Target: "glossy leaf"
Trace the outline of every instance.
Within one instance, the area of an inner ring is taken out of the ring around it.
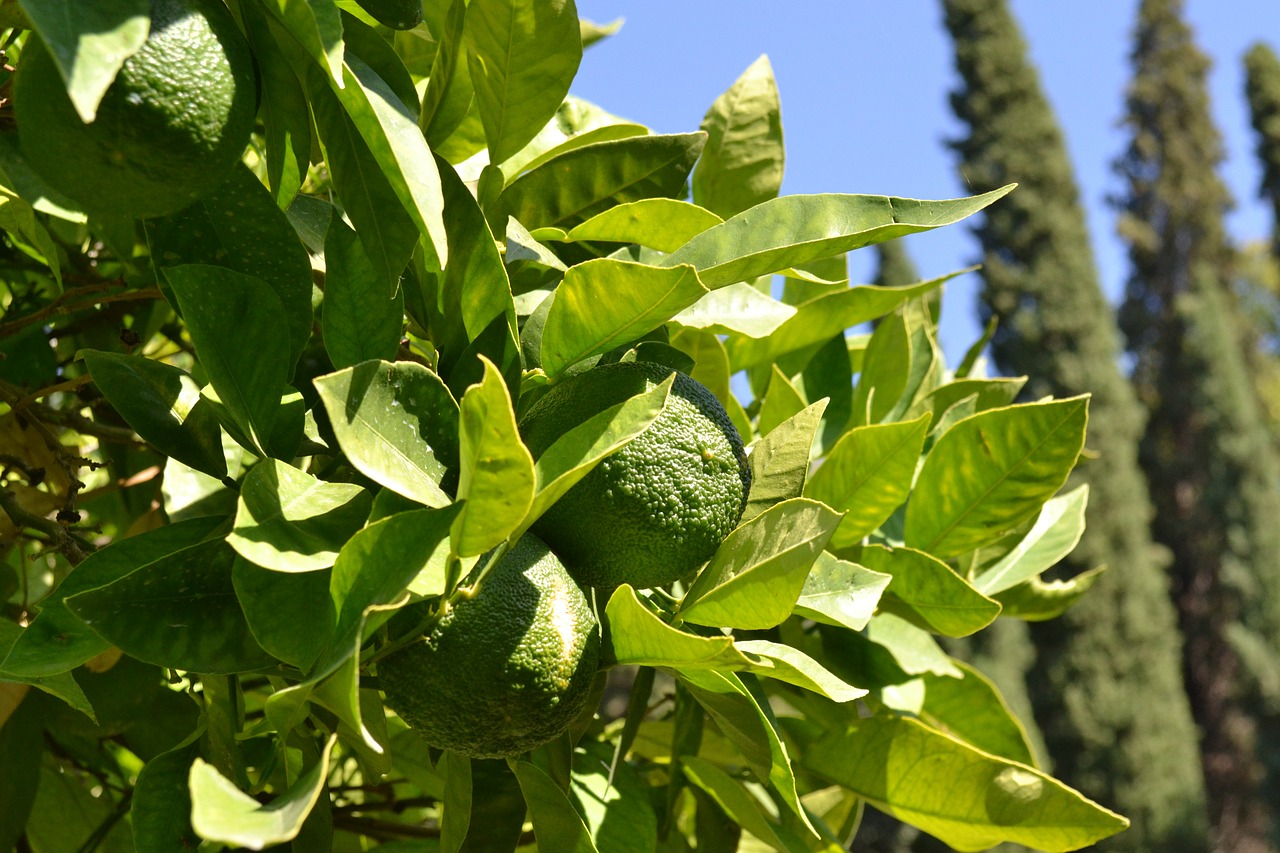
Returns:
[[[13,685],[32,686],[60,699],[96,722],[94,710],[80,685],[69,672],[32,676],[15,674],[0,666],[0,687],[7,683]],[[7,655],[26,631],[16,623],[8,620],[0,620],[0,655]],[[23,701],[22,694],[0,692],[0,732],[6,719],[13,711],[13,707],[5,707],[11,702]]]
[[[944,558],[962,554],[993,539],[1034,514],[1062,486],[1083,448],[1088,404],[1088,396],[988,410],[961,421],[941,436],[923,465],[906,510],[905,543]]]
[[[1066,494],[1054,498],[1045,503],[1033,526],[1011,551],[993,565],[983,570],[974,580],[973,586],[988,596],[1000,593],[1041,574],[1071,553],[1084,533],[1086,507],[1090,488],[1085,484]]]
[[[289,376],[310,338],[312,327],[312,272],[310,258],[285,214],[280,210],[271,194],[247,167],[237,166],[215,191],[171,216],[146,221],[146,229],[153,253],[153,262],[168,274],[168,267],[191,264],[223,267],[261,281],[278,297],[282,310],[270,316],[272,335],[278,338],[283,328],[287,343]]]
[[[779,425],[806,408],[807,402],[801,393],[776,364],[769,365],[771,373],[764,396],[761,401],[757,418],[757,432],[762,436],[767,436]]]
[[[889,714],[849,721],[845,730],[825,733],[806,750],[803,765],[864,797],[876,807],[935,836],[959,851],[979,851],[1007,841],[1046,851],[1067,851],[1082,848],[1127,828],[1128,821],[1035,769],[986,754],[916,720]],[[949,785],[936,784],[939,779],[949,780]]]
[[[777,850],[788,850],[787,846],[778,836],[781,826],[777,824],[767,810],[773,804],[764,805],[738,781],[710,762],[697,756],[683,756],[680,762],[680,770],[689,781],[710,796],[731,819],[749,833]]]
[[[387,285],[386,293],[394,292],[419,240],[420,232],[418,224],[401,202],[390,180],[383,172],[377,155],[363,137],[361,131],[331,89],[330,84],[317,69],[307,77],[307,88],[316,128],[334,188],[341,200],[343,210],[353,225],[370,260]]]
[[[742,436],[750,436],[752,432],[750,420],[733,391],[731,385],[731,374],[726,351],[722,342],[716,334],[707,331],[690,328],[682,328],[670,334],[670,344],[690,357],[693,363],[691,368],[680,368],[687,374],[705,386],[721,402],[734,425]]]
[[[16,702],[16,707],[7,707],[0,720],[0,763],[6,771],[0,777],[0,848],[13,849],[22,835],[36,797],[44,751],[44,722],[41,703],[35,699],[39,695],[24,685],[9,683],[0,685],[0,708]]]
[[[0,668],[5,673],[29,678],[47,676],[68,672],[111,647],[67,607],[64,600],[80,593],[106,586],[136,571],[142,570],[183,550],[196,546],[223,524],[224,518],[204,517],[174,523],[130,537],[118,539],[110,545],[90,555],[72,571],[44,601],[36,618],[19,636]]]
[[[1029,621],[1041,621],[1056,618],[1072,606],[1091,588],[1106,567],[1099,567],[1081,573],[1067,580],[1045,581],[1036,577],[994,595],[995,599],[1003,605],[1003,614]]]
[[[664,252],[674,251],[699,233],[722,222],[722,218],[695,204],[671,198],[648,198],[614,206],[599,213],[569,230],[565,238],[570,241],[596,241],[616,243],[635,244]]]
[[[430,251],[440,268],[448,264],[448,248],[443,216],[443,196],[436,162],[417,123],[417,118],[400,100],[388,84],[363,60],[348,50],[345,55],[342,87],[334,86],[334,91],[362,137],[387,183],[424,238],[422,245]]]
[[[963,662],[955,662],[963,674],[963,678],[946,678],[928,674],[924,675],[925,695],[921,718],[933,727],[947,732],[990,754],[1031,766],[1037,766],[1024,728],[1007,705],[994,684],[974,668]]]
[[[702,133],[692,134],[640,136],[591,144],[565,152],[515,179],[502,191],[493,210],[486,209],[490,223],[504,223],[512,216],[530,229],[554,225],[567,230],[614,206],[646,198],[679,196],[706,137]]]
[[[860,631],[867,626],[893,576],[834,557],[826,551],[819,555],[806,579],[794,610],[795,614],[821,623],[846,627],[854,631]]]
[[[330,736],[318,762],[277,798],[265,805],[242,791],[215,768],[197,757],[190,768],[189,779],[192,806],[191,821],[195,832],[203,839],[259,850],[271,845],[289,841],[297,836],[305,820],[325,790],[330,755],[337,736]]]
[[[501,376],[491,362],[484,360],[484,380],[469,388],[463,397],[459,413],[461,470],[457,500],[464,503],[452,527],[452,547],[459,556],[478,556],[503,541],[519,527],[532,505],[535,491],[534,459],[519,437],[512,401]]]
[[[138,776],[130,811],[130,821],[137,853],[152,853],[197,848],[201,842],[190,824],[191,802],[188,781],[191,767],[199,752],[195,744],[178,747],[153,758],[144,766]]]
[[[794,498],[777,504],[731,532],[687,592],[678,611],[681,618],[697,624],[752,629],[765,629],[779,624],[790,615],[809,570],[839,523],[840,515],[821,503],[803,498]]]
[[[436,31],[438,45],[431,67],[425,92],[422,97],[419,124],[430,147],[435,151],[457,129],[474,103],[475,94],[463,44],[464,23],[467,6],[465,0],[454,0],[449,3],[441,31]]]
[[[288,343],[277,331],[284,309],[276,293],[261,280],[220,267],[191,265],[167,268],[164,273],[171,284],[202,367],[208,373],[211,384],[236,425],[254,445],[249,449],[265,457],[280,406],[280,395],[289,373]]]
[[[976,394],[975,412],[1007,406],[1014,403],[1018,394],[1027,382],[1025,377],[1006,378],[1000,377],[988,379],[958,379],[937,388],[915,402],[907,414],[913,417],[925,411],[932,411],[934,418],[931,430],[936,426],[940,417],[958,401]]]
[[[119,69],[146,41],[150,28],[148,0],[116,0],[85,5],[69,0],[19,0],[23,10],[45,44],[66,84],[68,95],[81,119],[87,124],[94,119],[101,98],[114,80]]]
[[[852,429],[839,440],[809,479],[805,489],[806,496],[823,502],[845,515],[832,540],[833,547],[844,548],[854,544],[878,528],[907,499],[924,442],[930,417],[926,414],[913,421],[865,426]]]
[[[891,549],[878,545],[863,547],[859,560],[868,568],[893,576],[880,605],[884,611],[894,613],[931,632],[954,637],[967,636],[989,625],[1001,612],[999,604],[976,590],[947,564],[926,553],[906,547]]]
[[[444,506],[452,501],[446,489],[459,466],[457,404],[439,376],[414,362],[378,362],[370,361],[313,380],[341,447],[352,465],[379,484],[427,506]]]
[[[961,678],[963,674],[934,638],[930,632],[893,613],[879,611],[868,624],[864,637],[888,652],[902,672],[909,676],[917,676],[929,673],[945,677]]]
[[[766,56],[760,56],[713,104],[704,117],[701,127],[708,135],[708,143],[693,173],[692,182],[693,197],[698,203],[721,216],[732,216],[777,196],[782,182],[784,158],[783,135],[779,97],[771,65]]]
[[[316,659],[328,640],[336,618],[329,592],[331,573],[325,570],[301,573],[270,571],[241,558],[235,561],[232,571],[233,586],[253,637],[270,654],[305,671]]]
[[[341,84],[343,51],[342,26],[339,10],[332,0],[308,0],[302,3],[295,0],[272,0],[262,5],[280,22],[308,59],[312,60],[337,83]]]
[[[67,597],[67,607],[109,643],[148,663],[202,673],[230,673],[248,671],[272,665],[276,662],[253,638],[232,586],[232,570],[236,552],[221,542],[209,542],[176,552],[107,585]]]
[[[583,358],[604,352],[647,333],[699,299],[706,292],[691,267],[663,269],[646,265],[609,259],[594,259],[570,268],[558,288],[544,327],[540,361],[548,375],[554,376]]]
[[[564,791],[544,772],[528,761],[517,761],[512,765],[528,807],[533,828],[538,841],[539,849],[562,851],[566,853],[598,853],[591,834]]]
[[[748,459],[753,476],[747,502],[740,524],[744,524],[778,503],[801,496],[804,490],[815,434],[828,401],[824,399],[802,409],[769,431],[754,446]]]
[[[597,849],[611,853],[648,853],[656,848],[658,831],[656,815],[649,799],[650,787],[636,770],[625,761],[611,766],[613,745],[583,741],[575,754],[570,793],[579,813],[590,831]],[[629,747],[625,741],[622,748],[626,751]]]
[[[925,201],[866,195],[823,194],[786,196],[763,202],[698,235],[665,259],[664,265],[693,264],[709,289],[755,278],[901,236],[952,224],[972,215],[1008,193],[1014,187],[1008,186],[979,196],[941,201]]]
[[[753,661],[752,671],[759,675],[776,679],[804,688],[837,702],[847,702],[867,694],[867,690],[849,685],[831,673],[815,660],[797,649],[783,644],[762,640],[741,640],[735,642],[735,647]]]
[[[809,832],[817,835],[799,801],[793,769],[787,748],[778,735],[772,713],[762,693],[757,694],[747,685],[755,682],[752,677],[710,670],[692,670],[679,672],[679,678],[716,723],[725,736],[739,749],[752,771],[761,781],[769,784]]]
[[[731,637],[702,637],[674,628],[664,622],[641,602],[632,588],[624,583],[613,593],[606,608],[607,623],[613,661],[621,665],[677,667],[683,670],[698,668],[748,668],[750,661],[735,650]]]
[[[772,298],[746,283],[738,283],[715,289],[671,319],[684,326],[708,330],[717,334],[735,334],[753,338],[766,338],[796,314],[796,309]]]
[[[731,338],[727,345],[731,361],[737,370],[774,360],[780,356],[824,342],[852,327],[884,316],[908,299],[930,292],[957,274],[900,287],[858,286],[833,290],[799,305],[795,314],[765,338]],[[703,280],[708,287],[715,286]]]
[[[332,217],[326,238],[324,254],[326,269],[322,334],[326,351],[334,368],[341,369],[369,360],[393,361],[398,351],[404,319],[404,293],[399,289],[389,296],[385,280],[369,258],[356,233],[338,217]]]
[[[149,358],[86,350],[81,352],[97,387],[136,433],[162,453],[217,478],[225,476],[227,472],[222,450],[219,424],[209,405],[202,405],[199,387],[187,373],[175,367]]]
[[[540,455],[534,466],[536,492],[529,510],[515,535],[522,534],[557,500],[585,476],[604,458],[644,431],[662,413],[674,379],[674,374],[667,380],[640,394],[597,414],[565,433]]]
[[[257,66],[261,101],[260,112],[264,127],[265,144],[263,152],[268,185],[278,207],[285,209],[296,196],[306,177],[313,140],[310,113],[305,92],[286,54],[274,38],[264,9],[257,3],[240,7],[241,20]]]
[[[468,5],[464,28],[467,61],[492,163],[502,163],[531,140],[561,105],[581,61],[582,45],[576,8],[572,0],[475,0]]]
[[[364,489],[354,484],[325,482],[285,463],[268,459],[255,466],[245,478],[241,486],[234,529],[226,541],[245,558],[265,568],[281,572],[307,572],[331,567],[343,543],[364,525],[372,505],[372,496]]]

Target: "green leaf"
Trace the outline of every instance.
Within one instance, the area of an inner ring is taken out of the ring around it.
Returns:
[[[260,112],[264,124],[265,147],[261,154],[265,162],[268,185],[278,207],[286,209],[303,184],[309,165],[312,142],[311,117],[305,92],[286,55],[278,45],[261,4],[246,4],[240,7],[241,20],[257,66],[261,101]]]
[[[479,555],[500,543],[517,530],[531,508],[535,491],[535,471],[532,456],[520,439],[510,396],[500,374],[491,362],[484,358],[484,380],[465,391],[460,408],[460,447],[461,469],[457,501],[465,503],[453,524],[452,539],[454,552],[461,556]]]
[[[795,685],[819,694],[839,703],[847,702],[865,695],[868,691],[848,684],[831,673],[812,658],[797,649],[786,645],[763,640],[741,640],[735,642],[735,647],[753,662],[752,672]]]
[[[595,241],[635,244],[663,252],[674,251],[699,233],[722,222],[722,218],[707,210],[691,203],[671,198],[648,198],[608,208],[569,230],[565,239],[576,242]]]
[[[930,416],[926,414],[912,421],[858,427],[847,432],[836,444],[810,478],[805,488],[806,496],[823,502],[845,515],[832,540],[833,547],[842,548],[853,545],[878,528],[907,499],[926,436]]]
[[[731,532],[691,586],[678,611],[681,618],[696,624],[751,629],[770,628],[784,621],[791,613],[809,570],[840,521],[840,515],[821,503],[803,498],[794,498],[777,504]]]
[[[448,247],[443,215],[444,203],[439,172],[435,160],[417,123],[417,117],[405,106],[387,83],[359,57],[348,50],[345,56],[341,87],[334,83],[332,88],[363,139],[387,183],[424,238],[422,245],[432,254],[439,268],[448,264]]]
[[[990,541],[1032,515],[1063,485],[1083,446],[1088,408],[1087,395],[1063,400],[1013,406],[980,413],[958,423],[940,437],[922,467],[906,511],[905,542],[942,558],[963,554]]]
[[[446,489],[459,465],[457,404],[439,376],[415,362],[379,362],[369,361],[313,380],[341,447],[352,466],[381,485],[427,506],[445,506],[452,501]]]
[[[270,654],[305,671],[316,659],[329,639],[336,617],[330,597],[330,572],[325,570],[301,573],[286,573],[267,570],[242,558],[235,561],[232,572],[233,586],[253,637]]]
[[[459,509],[458,504],[443,508],[403,512],[373,524],[356,533],[341,550],[332,572],[330,590],[334,610],[338,615],[332,639],[309,673],[309,680],[317,682],[334,672],[357,652],[368,621],[381,622],[410,599],[406,591],[414,583],[424,597],[445,592],[445,574],[428,571],[434,566],[444,566],[444,561],[436,558],[440,549],[446,548],[450,527]]]
[[[708,330],[717,334],[742,335],[751,338],[766,338],[796,314],[796,309],[772,298],[746,283],[736,283],[711,291],[688,308],[675,315],[672,319],[683,326]]]
[[[865,634],[866,639],[886,650],[903,673],[908,676],[917,676],[929,673],[945,677],[961,678],[962,673],[929,632],[907,620],[892,613],[879,612],[869,621]]]
[[[810,455],[816,432],[827,403],[826,398],[806,407],[771,429],[754,445],[748,460],[751,468],[752,480],[747,502],[740,524],[744,524],[777,503],[802,496],[809,467]]]
[[[430,147],[435,151],[457,129],[474,103],[475,94],[463,47],[464,22],[467,4],[464,0],[453,0],[448,6],[442,32],[437,32],[438,48],[433,59],[425,92],[422,98],[419,125]]]
[[[44,728],[43,707],[38,698],[39,694],[14,684],[2,684],[0,688],[0,705],[17,693],[19,703],[0,724],[0,765],[6,769],[0,777],[0,849],[16,849],[16,844],[23,833],[36,797],[44,751]]]
[[[372,495],[355,484],[324,482],[283,462],[267,459],[253,468],[242,483],[234,529],[226,541],[245,558],[265,568],[281,572],[309,572],[331,567],[340,548],[365,523],[372,505]]]
[[[188,783],[191,766],[199,753],[195,743],[178,747],[149,760],[138,775],[130,811],[130,819],[135,847],[139,853],[153,853],[198,848],[200,841],[190,824],[191,802]]]
[[[710,796],[731,819],[749,833],[777,850],[789,850],[788,846],[777,836],[782,827],[774,821],[768,810],[773,807],[773,803],[763,804],[738,781],[707,760],[691,755],[681,757],[680,769],[689,781]]]
[[[280,407],[280,396],[289,372],[288,342],[279,333],[279,319],[285,311],[276,293],[260,279],[215,266],[188,265],[167,268],[164,273],[172,286],[202,368],[208,373],[211,384],[235,423],[254,445],[248,449],[265,458]]]
[[[724,345],[718,336],[712,332],[688,328],[680,328],[670,335],[670,345],[687,354],[693,360],[693,367],[682,371],[708,388],[722,404],[740,435],[748,437],[752,434],[751,422],[732,390],[730,367]]]
[[[612,744],[584,741],[575,752],[570,794],[598,849],[615,853],[648,853],[656,849],[658,832],[656,815],[649,799],[650,786],[630,764],[622,761],[611,767],[613,752]],[[629,743],[624,743],[623,750],[629,749]]]
[[[325,348],[334,367],[340,370],[368,360],[394,361],[398,351],[404,319],[404,292],[398,289],[389,297],[384,278],[370,260],[356,233],[338,217],[332,217],[326,239],[324,253],[326,269],[322,332]]]
[[[836,289],[801,304],[794,315],[768,336],[760,339],[741,337],[731,338],[727,344],[731,362],[736,370],[775,360],[782,355],[827,341],[837,335],[843,336],[845,330],[885,315],[910,298],[928,293],[959,273],[901,287],[858,286]],[[716,286],[703,280],[707,287]]]
[[[222,542],[210,541],[166,556],[107,585],[66,597],[66,606],[110,644],[143,661],[172,668],[212,674],[243,672],[270,666],[277,662],[254,641],[233,589],[232,574],[236,553]]]
[[[110,0],[87,5],[71,0],[18,0],[30,22],[45,44],[66,84],[67,92],[81,119],[87,124],[94,119],[101,99],[125,61],[144,44],[150,29],[148,0]]]
[[[401,202],[377,155],[363,137],[359,128],[330,89],[330,82],[316,69],[306,78],[310,106],[333,186],[370,260],[387,285],[386,292],[393,293],[419,241],[420,231],[418,224]],[[372,127],[367,130],[371,134],[378,132]]]
[[[42,603],[38,617],[19,635],[0,668],[5,675],[33,678],[68,672],[108,649],[110,645],[87,626],[65,606],[65,599],[80,593],[106,586],[136,571],[142,570],[179,552],[197,545],[221,526],[225,520],[218,517],[205,517],[172,523],[137,535],[117,540],[89,556],[73,570]]]
[[[854,631],[860,631],[867,626],[892,576],[837,558],[826,552],[819,555],[806,580],[794,609],[796,615],[826,624],[846,627]]]
[[[1076,603],[1094,584],[1105,568],[1101,566],[1081,573],[1068,580],[1044,581],[1036,577],[996,594],[994,598],[1003,606],[1005,615],[1031,621],[1043,621],[1056,618]]]
[[[35,214],[35,209],[27,202],[0,186],[0,228],[26,238],[42,256],[60,289],[63,283],[58,249],[49,231]],[[37,338],[42,343],[46,342],[41,338]]]
[[[467,7],[463,37],[471,77],[492,163],[501,163],[528,143],[554,114],[568,92],[582,57],[582,44],[576,7],[571,0],[474,0]]]
[[[863,547],[859,560],[869,569],[890,574],[893,578],[881,602],[881,609],[893,613],[931,632],[954,637],[967,636],[989,625],[1002,612],[999,604],[976,590],[947,564],[926,553],[905,547],[891,549],[878,545]]]
[[[752,771],[763,782],[767,782],[813,836],[817,835],[799,802],[793,767],[786,747],[777,733],[776,724],[763,693],[753,693],[752,686],[760,690],[751,675],[743,676],[711,670],[680,670],[679,678],[716,723],[725,736],[739,749]]]
[[[678,197],[705,140],[703,133],[689,134],[641,136],[601,142],[573,149],[551,159],[512,181],[499,195],[495,209],[485,211],[490,223],[504,223],[512,216],[530,229],[554,225],[568,230],[610,207],[646,198]]]
[[[807,402],[802,394],[776,364],[770,365],[771,375],[764,395],[760,403],[756,429],[759,435],[767,436],[779,425],[806,408]]]
[[[270,193],[249,168],[239,164],[217,190],[173,215],[145,222],[155,264],[168,275],[170,267],[193,264],[223,267],[264,282],[280,300],[282,312],[269,315],[271,335],[278,338],[283,328],[287,343],[289,376],[312,335],[312,270],[309,257],[287,217],[279,208]]]
[[[332,0],[271,0],[262,4],[286,29],[306,57],[312,60],[340,85],[343,79],[342,70],[343,48],[341,18],[337,7]]]
[[[1128,821],[1037,770],[984,753],[910,718],[879,715],[849,722],[843,731],[831,731],[818,738],[805,752],[803,766],[861,795],[876,807],[935,836],[959,851],[978,851],[1009,841],[1049,852],[1080,849],[1127,828]]]
[[[527,808],[517,778],[504,760],[470,760],[455,753],[446,753],[441,759],[447,769],[447,781],[441,849],[446,853],[513,850],[518,846]]]
[[[764,202],[705,231],[664,259],[664,265],[693,264],[709,289],[748,280],[894,238],[952,224],[972,215],[1008,193],[1012,185],[976,197],[938,201],[926,201],[867,195],[821,194],[787,196]]]
[[[960,679],[924,674],[925,694],[921,718],[934,728],[945,731],[990,754],[1031,766],[1037,765],[1027,738],[1026,730],[1013,714],[994,684],[974,668],[962,662],[955,662],[964,675]]]
[[[84,350],[81,354],[90,370],[94,383],[135,432],[162,453],[217,478],[226,477],[227,469],[222,450],[219,424],[209,405],[203,405],[199,387],[187,373],[173,366],[139,356]]]
[[[1085,531],[1085,512],[1090,488],[1085,484],[1066,494],[1054,498],[1045,503],[1033,526],[1011,551],[993,565],[983,570],[974,580],[973,586],[988,596],[1000,593],[1041,574],[1072,552]]]
[[[191,801],[191,823],[197,834],[203,839],[260,850],[270,845],[288,842],[297,836],[306,818],[324,792],[332,748],[337,738],[334,734],[328,740],[318,762],[277,798],[265,805],[242,791],[215,768],[197,757],[191,767],[189,778]]]
[[[47,693],[58,698],[96,722],[95,712],[80,685],[69,672],[33,676],[17,675],[0,667],[0,686],[7,682],[34,686]],[[0,655],[7,655],[21,637],[25,634],[25,630],[16,623],[6,620],[0,620]],[[6,697],[0,690],[0,731],[4,724],[4,714],[13,709],[5,707]]]
[[[704,117],[700,128],[708,134],[708,142],[693,174],[692,187],[694,199],[701,205],[723,217],[732,216],[777,196],[782,183],[784,158],[783,133],[779,97],[771,65],[767,57],[761,55],[728,90],[718,97]]]
[[[516,761],[512,766],[529,809],[530,817],[540,850],[564,851],[568,853],[598,853],[591,834],[564,791],[545,773],[532,763],[525,761]]]
[[[937,388],[915,402],[907,412],[907,416],[916,416],[925,411],[932,412],[934,418],[930,428],[931,432],[937,426],[942,415],[954,405],[967,397],[976,395],[975,412],[1012,405],[1026,382],[1026,377],[1011,378],[973,379],[958,379]]]
[[[735,649],[731,637],[706,637],[690,634],[668,625],[643,604],[629,585],[624,584],[613,593],[606,608],[607,626],[606,637],[610,640],[613,661],[621,665],[677,667],[683,670],[698,668],[749,668],[751,662]]]
[[[558,288],[547,318],[542,340],[541,359],[543,368],[549,376],[554,376],[583,358],[604,352],[647,333],[699,299],[706,292],[691,267],[663,269],[646,265],[610,259],[594,259],[570,268]]]
[[[662,413],[674,379],[674,375],[648,390],[597,414],[562,435],[539,456],[534,467],[536,490],[530,509],[514,534],[516,538],[525,531],[557,500],[585,476],[603,459],[643,432]]]

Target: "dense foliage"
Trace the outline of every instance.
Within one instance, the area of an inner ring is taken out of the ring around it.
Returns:
[[[767,60],[756,62],[710,109],[701,131],[663,136],[567,95],[584,47],[608,32],[579,18],[571,0],[476,0],[430,5],[424,22],[393,33],[353,4],[331,0],[231,0],[227,5],[253,54],[260,92],[256,130],[242,160],[216,189],[177,213],[138,220],[53,188],[21,154],[22,118],[0,131],[0,304],[3,590],[0,654],[0,846],[50,853],[81,849],[504,850],[838,850],[848,845],[868,804],[965,851],[1011,841],[1048,851],[1079,849],[1123,830],[1128,821],[1040,770],[1020,724],[986,676],[944,652],[938,638],[970,636],[1001,620],[1059,616],[1089,585],[1043,580],[1084,533],[1084,493],[1062,490],[1086,443],[1087,395],[1017,401],[1024,380],[976,373],[976,351],[949,369],[936,343],[937,294],[949,276],[894,286],[850,286],[844,253],[955,222],[1003,201],[1010,187],[946,202],[841,194],[778,197],[784,158],[777,90]],[[748,446],[751,484],[742,518],[700,569],[665,587],[593,593],[603,665],[583,713],[553,740],[507,761],[435,749],[384,704],[382,663],[485,593],[484,555],[509,549],[572,487],[663,416],[673,382],[663,381],[588,418],[533,455],[519,437],[519,418],[555,385],[592,366],[633,360],[675,366],[714,393]],[[92,15],[63,16],[65,4],[24,0],[7,44],[17,77],[36,33],[56,59],[70,98],[86,117],[147,35],[146,0],[99,0]],[[386,2],[378,18],[407,25]]]

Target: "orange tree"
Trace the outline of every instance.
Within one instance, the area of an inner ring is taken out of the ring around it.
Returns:
[[[578,18],[572,0],[455,0],[450,4],[320,0],[11,0],[0,5],[7,59],[0,141],[0,594],[0,847],[34,851],[227,849],[616,851],[845,848],[870,805],[965,851],[1013,841],[1045,850],[1076,850],[1123,829],[1127,821],[1046,775],[993,684],[939,645],[1004,619],[1052,619],[1087,589],[1093,575],[1052,583],[1041,578],[1081,537],[1086,489],[1058,494],[1085,444],[1087,397],[1014,404],[1022,380],[981,376],[973,353],[949,368],[935,342],[940,278],[897,287],[850,286],[846,252],[964,219],[1009,191],[941,202],[841,194],[778,197],[783,154],[776,88],[767,61],[756,62],[709,110],[700,131],[663,136],[567,94],[585,45],[610,33]],[[608,563],[616,547],[608,515],[614,493],[541,518],[599,469],[655,507],[702,522],[699,471],[730,477],[712,541],[642,539],[648,576],[591,577],[525,532],[560,525]],[[625,361],[648,364],[634,385],[596,382],[614,395],[525,446],[524,415],[592,371]],[[697,409],[723,437],[679,455],[670,425]]]

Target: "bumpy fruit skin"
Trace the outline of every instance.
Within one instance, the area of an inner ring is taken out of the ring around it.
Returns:
[[[475,758],[504,758],[517,756],[561,735],[584,708],[599,664],[599,635],[594,614],[584,595],[557,558],[540,539],[526,533],[488,574],[476,598],[461,601],[418,642],[388,656],[378,664],[378,678],[389,706],[432,745]],[[408,616],[425,616],[426,602]]]
[[[381,24],[395,30],[409,30],[423,21],[422,0],[357,0],[360,6]]]
[[[606,459],[553,505],[532,528],[555,549],[579,584],[607,589],[626,583],[638,588],[661,586],[684,576],[711,557],[741,517],[751,480],[743,443],[722,405],[705,386],[672,368],[648,361],[604,365],[566,379],[535,403],[519,424],[523,439],[536,458],[569,429],[676,374],[666,408],[646,431]]]
[[[62,79],[46,46],[33,35],[24,49],[15,82],[14,107],[22,151],[39,176],[89,210],[138,217],[159,216],[179,210],[216,188],[240,159],[253,129],[256,110],[256,87],[252,53],[226,8],[214,0],[151,0],[151,32],[142,47],[126,61],[105,94],[91,123],[83,123],[71,102]]]

